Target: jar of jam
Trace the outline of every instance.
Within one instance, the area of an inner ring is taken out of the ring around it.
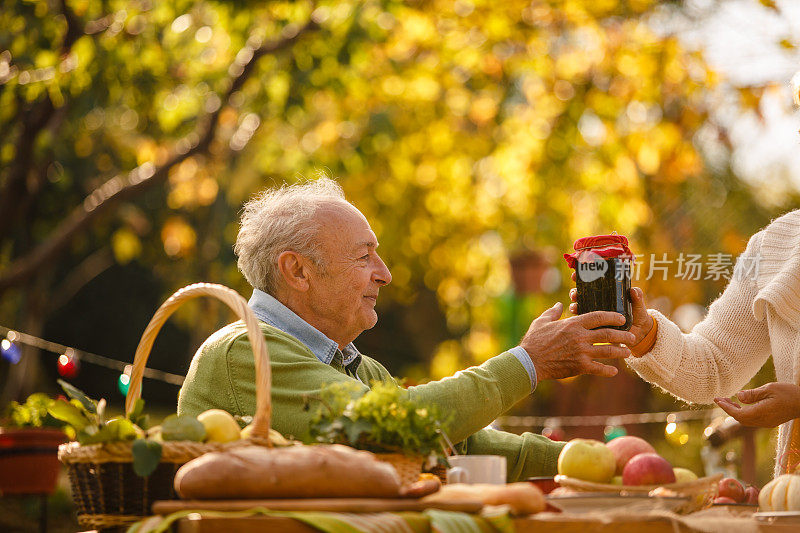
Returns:
[[[579,314],[595,311],[610,311],[619,313],[625,316],[626,322],[621,326],[609,326],[613,329],[629,330],[632,324],[632,304],[630,295],[633,255],[628,246],[628,241],[625,236],[614,233],[610,235],[601,235],[582,238],[575,241],[574,246],[575,253],[564,254],[567,264],[576,271],[577,305]]]

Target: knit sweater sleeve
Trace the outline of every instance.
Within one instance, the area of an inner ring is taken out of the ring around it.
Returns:
[[[525,432],[520,435],[486,428],[476,432],[464,442],[466,453],[473,455],[500,455],[507,458],[507,478],[508,482],[522,481],[529,477],[540,476],[554,476],[557,472],[557,463],[559,454],[566,443],[553,441],[543,436],[529,432]]]
[[[654,309],[649,311],[658,323],[658,335],[652,350],[640,358],[630,357],[626,361],[642,378],[659,386],[682,400],[692,403],[708,404],[713,402],[713,397],[730,396],[742,388],[766,361],[770,354],[770,344],[767,322],[755,318],[752,309],[758,291],[756,278],[748,268],[759,259],[762,232],[751,238],[746,250],[739,259],[730,282],[720,297],[713,302],[706,317],[687,334],[682,333],[678,326]]]
[[[472,367],[458,372],[454,375],[443,379],[408,388],[411,397],[423,403],[429,403],[437,405],[443,413],[452,415],[445,429],[449,437],[455,442],[461,441],[487,425],[518,402],[530,394],[530,378],[525,369],[516,357],[511,352],[505,352],[488,360],[479,366]]]

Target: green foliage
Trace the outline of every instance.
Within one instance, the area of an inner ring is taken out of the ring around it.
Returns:
[[[52,427],[61,428],[64,424],[58,419],[49,414],[48,409],[53,404],[54,400],[45,394],[41,393],[34,393],[29,396],[23,404],[13,401],[8,404],[2,416],[3,421],[1,425],[5,427],[16,427],[20,428],[29,427]]]
[[[161,434],[164,441],[179,441],[184,440],[201,442],[205,439],[206,433],[205,427],[194,417],[190,415],[179,415],[174,414],[167,417],[162,421],[161,428]]]
[[[162,454],[162,447],[160,443],[149,439],[140,439],[133,442],[132,446],[133,464],[134,473],[142,477],[147,477],[156,469],[160,461]]]
[[[362,394],[361,388],[354,384],[334,384],[323,388],[319,397],[320,405],[312,418],[311,435],[317,442],[338,443],[375,452],[395,452],[413,455],[442,455],[442,416],[434,406],[422,405],[412,400],[405,389],[389,383],[375,383],[370,390]]]
[[[59,399],[52,402],[48,407],[48,411],[51,416],[68,424],[74,430],[77,441],[82,445],[96,444],[108,442],[133,440],[145,436],[144,429],[136,424],[133,420],[144,420],[142,413],[144,406],[143,399],[138,401],[130,417],[116,417],[109,420],[105,419],[105,400],[96,401],[91,399],[78,389],[63,380],[58,380],[65,392],[70,396],[70,400]]]
[[[69,397],[78,402],[83,409],[89,413],[93,414],[97,414],[97,409],[98,403],[87,396],[81,391],[64,380],[58,379],[58,383]]]
[[[439,378],[502,351],[519,337],[515,327],[503,328],[497,301],[512,292],[508,257],[530,249],[556,260],[577,237],[614,230],[630,235],[635,253],[739,253],[749,236],[792,200],[767,213],[731,171],[729,146],[718,146],[722,159],[709,166],[694,141],[706,134],[725,140],[729,133],[708,119],[718,78],[700,54],[684,49],[678,38],[652,26],[680,4],[650,0],[588,2],[511,0],[499,3],[453,1],[343,0],[261,2],[97,0],[59,2],[0,0],[0,197],[14,198],[0,223],[0,272],[6,272],[62,225],[96,187],[141,165],[157,166],[185,148],[182,140],[217,109],[219,122],[207,152],[186,159],[169,171],[166,181],[144,193],[131,194],[117,210],[88,226],[36,275],[38,294],[54,293],[99,250],[107,249],[116,263],[139,262],[152,273],[166,292],[199,280],[215,281],[248,293],[231,251],[242,202],[264,187],[314,176],[322,168],[337,178],[376,231],[394,282],[381,292],[381,309],[425,301],[425,316],[444,314],[447,331],[432,331],[428,322],[415,332],[428,341],[415,348],[421,376]],[[709,302],[725,282],[653,280],[641,284],[650,297],[669,297],[673,304]],[[318,25],[295,43],[259,58],[248,80],[225,102],[226,88],[248,54],[312,19]],[[177,320],[196,332],[213,331],[222,314],[205,302],[178,310]],[[556,299],[566,300],[569,274],[561,262],[554,263],[563,282],[512,318],[522,327]],[[0,315],[25,313],[24,297],[0,298]],[[757,110],[762,92],[748,88],[740,93],[740,106]],[[546,400],[546,383],[532,401]],[[40,312],[45,321],[55,310]]]
[[[76,431],[82,430],[92,424],[92,414],[85,410],[81,404],[74,400],[71,401],[55,400],[48,408],[49,413],[54,417],[68,424]]]

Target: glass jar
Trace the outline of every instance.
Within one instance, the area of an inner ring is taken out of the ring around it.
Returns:
[[[628,247],[628,241],[625,236],[614,233],[610,235],[601,235],[582,238],[574,242],[575,252],[564,256],[570,267],[576,270],[576,280],[578,315],[594,311],[610,311],[619,313],[625,316],[626,322],[621,326],[607,326],[613,329],[629,330],[632,324],[632,304],[630,295],[633,255]]]

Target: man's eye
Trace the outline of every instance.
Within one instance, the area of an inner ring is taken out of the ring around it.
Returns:
[[[369,254],[367,254],[362,256],[358,259],[362,260],[366,260],[369,259]]]

